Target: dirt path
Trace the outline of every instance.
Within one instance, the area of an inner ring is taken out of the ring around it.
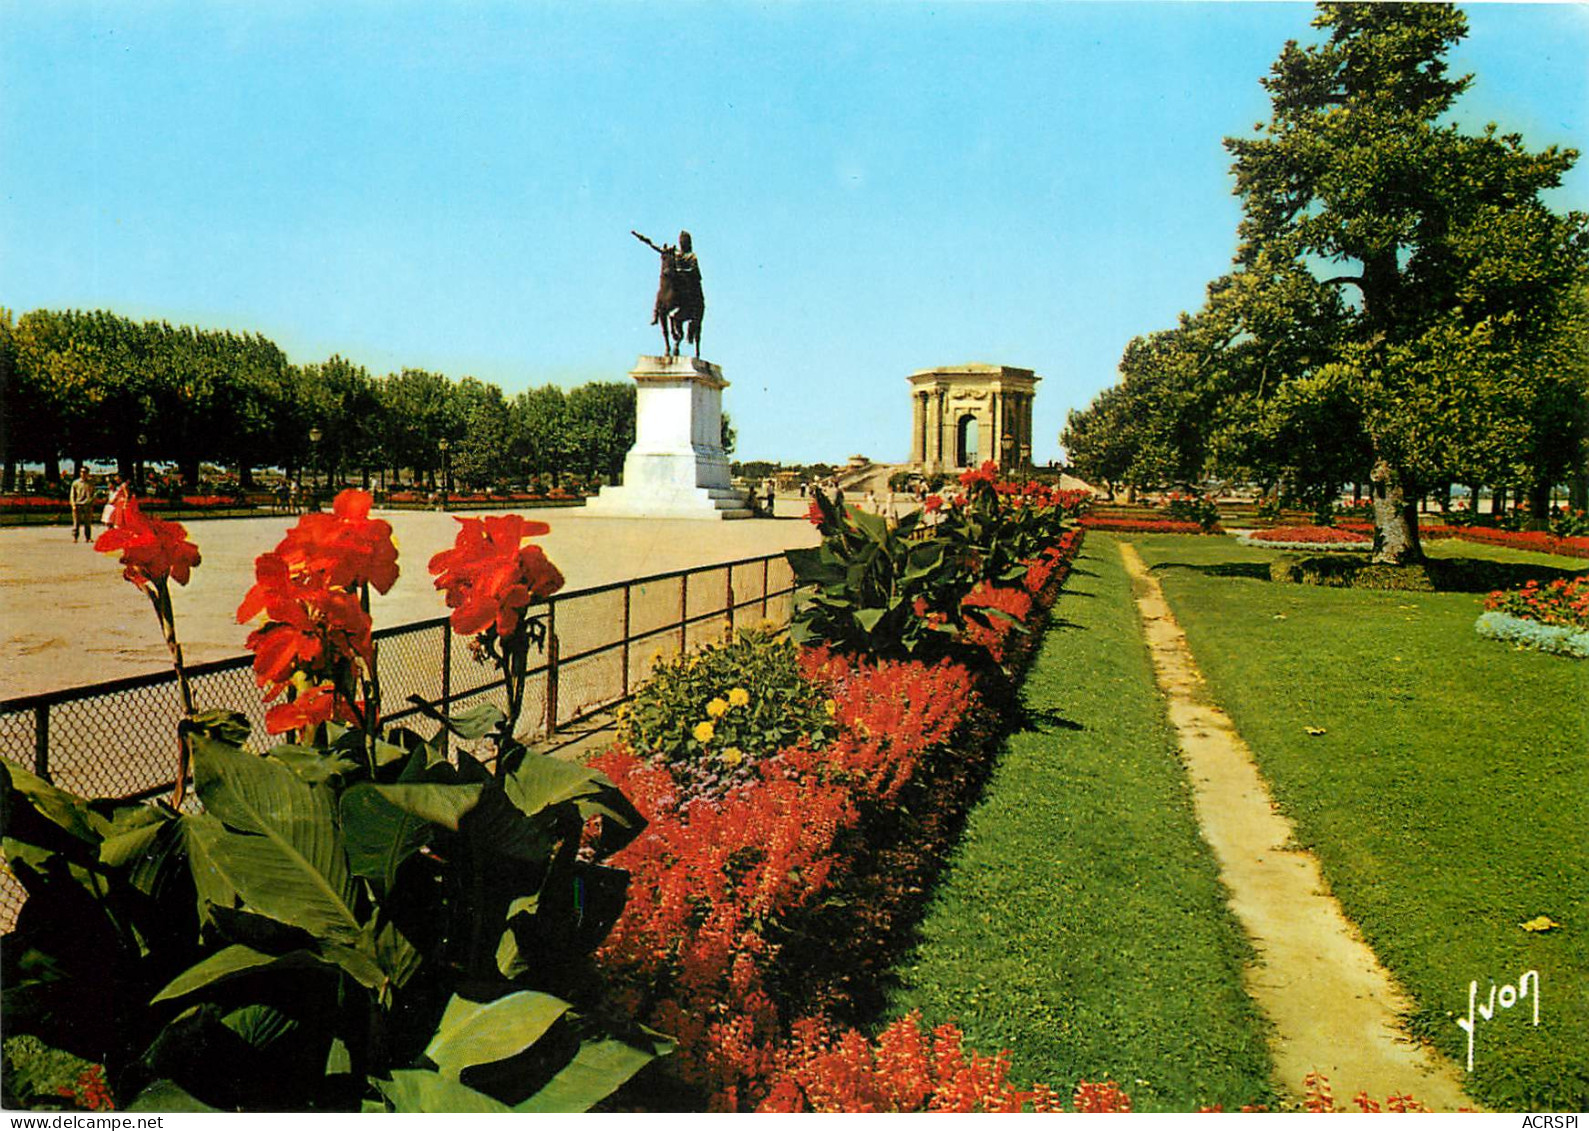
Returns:
[[[1280,1087],[1300,1096],[1308,1072],[1326,1074],[1339,1105],[1361,1090],[1380,1103],[1392,1093],[1411,1094],[1433,1111],[1476,1107],[1462,1092],[1458,1070],[1437,1052],[1409,1038],[1396,1018],[1411,1005],[1325,888],[1315,856],[1293,847],[1292,826],[1278,811],[1248,749],[1225,712],[1209,700],[1205,684],[1159,584],[1130,543],[1121,542],[1122,557],[1136,589],[1138,609],[1193,789],[1202,834],[1216,854],[1234,910],[1260,957],[1247,971],[1247,988],[1274,1025],[1272,1050]]]

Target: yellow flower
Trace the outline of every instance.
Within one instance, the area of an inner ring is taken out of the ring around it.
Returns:
[[[824,706],[826,712],[829,717],[836,717],[837,708],[837,704],[834,699],[830,698],[825,701]]]
[[[732,707],[741,707],[748,704],[750,697],[746,689],[739,687],[735,687],[729,691],[728,698],[728,704]]]
[[[718,697],[712,699],[707,705],[706,710],[708,715],[712,718],[721,718],[727,711],[730,705],[723,699]]]
[[[703,744],[710,742],[715,733],[714,725],[709,721],[704,721],[697,724],[694,728],[692,732],[695,739],[699,742]]]
[[[743,753],[739,748],[730,746],[724,749],[721,754],[722,760],[730,766],[737,766],[743,761]]]

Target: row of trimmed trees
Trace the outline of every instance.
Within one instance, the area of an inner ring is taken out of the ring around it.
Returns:
[[[509,398],[494,384],[412,368],[379,377],[338,355],[314,364],[295,365],[264,335],[201,330],[158,322],[139,323],[106,311],[32,311],[16,318],[0,307],[0,452],[5,490],[13,490],[19,464],[41,463],[49,480],[60,478],[63,461],[115,460],[122,475],[133,476],[143,463],[174,463],[188,488],[197,488],[201,461],[234,469],[244,490],[252,486],[254,469],[273,467],[294,475],[306,469],[364,483],[384,474],[432,485],[445,457],[454,481],[467,488],[566,474],[615,478],[634,439],[635,393],[632,383],[589,383],[567,391],[549,384]]]
[[[1576,162],[1572,149],[1528,150],[1519,135],[1458,129],[1448,114],[1472,77],[1450,75],[1443,56],[1467,34],[1465,16],[1446,4],[1321,4],[1314,24],[1326,37],[1310,47],[1288,42],[1264,83],[1272,98],[1272,117],[1249,138],[1227,138],[1243,212],[1234,270],[1209,284],[1205,305],[1174,327],[1130,342],[1120,366],[1120,381],[1070,417],[1062,438],[1077,474],[1120,486],[1196,485],[1209,477],[1283,486],[1293,497],[1320,505],[1349,483],[1368,483],[1374,507],[1377,560],[1402,563],[1421,557],[1415,503],[1423,495],[1445,496],[1453,483],[1511,489],[1543,520],[1553,484],[1568,483],[1580,508],[1589,482],[1589,216],[1553,212],[1541,199]]]

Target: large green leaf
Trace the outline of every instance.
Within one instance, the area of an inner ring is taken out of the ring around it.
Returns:
[[[96,844],[107,829],[107,822],[91,810],[87,801],[56,787],[42,778],[6,760],[0,760],[0,772],[6,775],[10,788],[4,792],[6,835],[14,835],[15,814],[9,811],[19,800],[57,827],[79,840]]]
[[[428,1070],[396,1070],[391,1075],[391,1079],[374,1079],[373,1083],[385,1097],[390,1110],[401,1113],[478,1113],[505,1114],[512,1110],[504,1104],[453,1079]]]
[[[513,1111],[532,1113],[584,1112],[609,1095],[652,1060],[671,1051],[672,1042],[656,1034],[655,1040],[644,1047],[613,1038],[584,1041],[572,1061],[560,1071],[537,1093],[514,1107]]]
[[[435,1035],[424,1052],[444,1075],[456,1079],[464,1069],[477,1065],[488,1064],[515,1056],[537,1042],[555,1022],[569,1010],[569,1003],[547,994],[531,991],[519,991],[486,1003],[472,1002],[456,995],[449,1001]]]
[[[385,798],[377,788],[367,783],[362,783],[349,789],[342,795],[339,808],[349,867],[353,874],[376,881],[381,892],[389,891],[395,883],[399,866],[428,841],[435,828],[430,822],[402,809]]]
[[[160,1079],[146,1087],[125,1110],[137,1112],[165,1112],[169,1113],[190,1112],[212,1113],[219,1110],[203,1103],[169,1079]]]
[[[354,885],[333,811],[330,789],[306,783],[282,765],[197,734],[192,740],[195,787],[212,821],[185,818],[195,881],[202,895],[229,887],[248,909],[331,940],[354,945],[361,929],[353,907]]]
[[[297,969],[324,967],[325,963],[317,956],[301,949],[285,955],[273,955],[239,944],[233,944],[208,957],[181,974],[151,999],[151,1004],[180,998],[211,985],[278,965]]]

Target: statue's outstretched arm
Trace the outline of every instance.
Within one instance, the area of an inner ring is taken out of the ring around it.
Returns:
[[[655,251],[660,253],[664,250],[659,247],[648,238],[637,231],[631,230],[631,234]]]

